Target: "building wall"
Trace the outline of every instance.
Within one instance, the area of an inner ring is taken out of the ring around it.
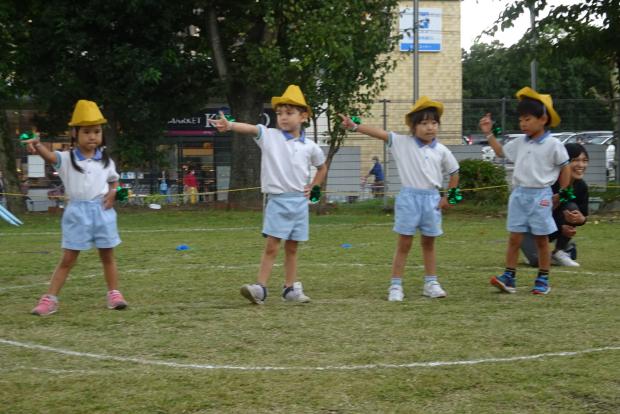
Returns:
[[[442,38],[440,52],[419,52],[419,96],[426,96],[444,103],[445,109],[442,117],[439,138],[444,144],[460,144],[462,132],[462,81],[460,31],[460,0],[444,0],[434,1],[428,0],[419,2],[420,9],[435,8],[442,10]],[[385,123],[387,130],[405,133],[409,131],[404,121],[405,114],[409,112],[413,101],[413,54],[409,52],[401,52],[397,50],[393,55],[399,60],[395,70],[387,76],[386,89],[378,96],[376,100],[388,100]],[[382,141],[367,138],[351,132],[344,145],[361,147],[361,174],[365,174],[371,167],[371,157],[376,154],[381,158],[383,154]],[[384,129],[383,104],[379,102],[372,106],[371,115],[363,118],[363,123]],[[412,7],[413,1],[400,1],[401,7]],[[394,26],[398,28],[398,20]]]

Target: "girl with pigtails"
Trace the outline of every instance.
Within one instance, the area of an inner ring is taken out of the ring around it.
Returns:
[[[105,149],[102,126],[107,123],[96,103],[91,101],[79,100],[76,105],[70,123],[71,147],[69,151],[51,151],[39,141],[38,135],[26,142],[29,152],[39,155],[56,170],[64,185],[68,202],[62,217],[62,258],[54,271],[47,291],[40,299],[32,314],[42,316],[54,314],[58,308],[58,295],[76,261],[81,251],[88,250],[94,246],[98,249],[107,286],[107,308],[120,310],[127,307],[127,303],[118,289],[118,272],[113,250],[121,241],[118,233],[116,212],[113,208],[119,176],[116,171],[115,165]]]

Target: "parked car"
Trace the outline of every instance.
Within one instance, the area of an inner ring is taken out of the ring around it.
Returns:
[[[464,135],[462,140],[464,145],[487,145],[488,141],[485,135],[486,134],[476,133],[474,134]]]
[[[613,131],[581,131],[583,132],[578,132],[564,141],[562,143],[582,143],[580,144],[595,143],[600,144],[600,142],[590,142],[595,138],[603,136],[608,137],[613,137]]]
[[[560,140],[560,142],[564,143],[576,134],[575,132],[554,132],[550,134],[550,135]]]
[[[486,145],[482,147],[482,159],[487,161],[494,162],[499,162],[496,156],[494,151],[491,146]],[[525,136],[525,134],[506,134],[498,138],[503,146],[504,145],[513,140],[519,137]]]

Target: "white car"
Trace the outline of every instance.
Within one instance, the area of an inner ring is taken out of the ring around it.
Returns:
[[[491,146],[483,146],[481,151],[482,153],[482,160],[493,162],[500,162],[500,159],[497,158],[495,153]],[[499,138],[503,146],[504,145],[513,140],[519,137],[524,137],[526,134],[506,134]]]

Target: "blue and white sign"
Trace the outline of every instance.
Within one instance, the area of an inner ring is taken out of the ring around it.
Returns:
[[[442,9],[432,8],[420,8],[418,13],[419,17],[419,52],[440,52],[442,39]],[[399,51],[404,52],[414,50],[413,23],[413,8],[400,8],[399,32],[402,36],[399,42]]]

